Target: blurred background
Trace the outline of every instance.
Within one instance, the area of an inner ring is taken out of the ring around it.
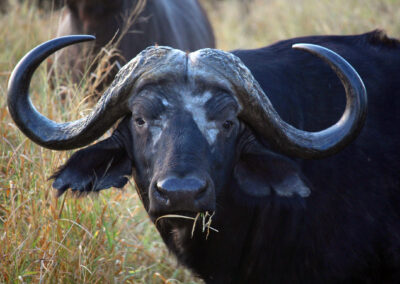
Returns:
[[[148,219],[134,188],[133,180],[122,190],[112,189],[86,197],[74,198],[70,193],[56,199],[48,179],[53,171],[64,162],[71,152],[57,152],[44,149],[33,144],[13,125],[6,106],[6,91],[8,79],[14,66],[24,54],[38,44],[55,36],[63,12],[45,1],[0,0],[0,209],[0,283],[202,283],[185,269],[178,266],[174,258],[166,249],[154,227]],[[386,30],[390,37],[400,37],[400,0],[201,0],[214,28],[218,48],[226,50],[255,48],[265,46],[280,40],[299,36],[321,34],[352,34],[366,32],[377,28]],[[56,96],[49,85],[49,72],[43,64],[36,73],[31,86],[32,100],[39,111],[55,121],[66,121],[81,117],[89,112],[94,102],[85,98],[90,89],[89,84],[84,80],[78,85],[71,82],[66,86],[55,86],[55,90],[68,87],[68,97]]]
[[[222,0],[218,1],[212,0],[203,0],[214,27],[216,35],[218,47],[225,50],[253,48],[269,45],[277,41],[293,37],[309,35],[344,34],[352,34],[361,33],[378,28],[385,29],[390,36],[399,37],[400,33],[400,23],[399,19],[400,1],[396,0],[338,0],[334,1],[300,0]]]

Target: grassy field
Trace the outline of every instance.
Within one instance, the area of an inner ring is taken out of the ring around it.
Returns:
[[[7,81],[12,69],[25,52],[54,35],[59,18],[59,14],[40,11],[26,2],[22,5],[12,1],[8,13],[0,16],[0,283],[198,283],[202,283],[183,268],[178,266],[173,256],[169,254],[142,207],[133,185],[129,184],[122,190],[111,189],[85,198],[75,198],[68,194],[56,200],[48,178],[55,169],[64,162],[71,153],[51,151],[38,147],[21,134],[11,120],[6,105],[6,95]],[[236,0],[227,1],[203,0],[215,29],[218,45],[221,49],[252,48],[266,45],[285,38],[312,34],[347,34],[364,32],[377,28],[385,29],[391,36],[400,37],[400,0],[342,0],[332,1],[310,0],[253,0],[246,9]],[[63,100],[51,91],[48,85],[48,72],[43,65],[35,75],[31,89],[33,102],[40,112],[56,121],[72,120],[87,114],[92,104],[83,100],[85,84],[80,89],[71,84],[67,87],[72,95]]]

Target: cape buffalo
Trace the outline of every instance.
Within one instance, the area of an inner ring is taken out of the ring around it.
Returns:
[[[100,0],[66,0],[66,6],[58,32],[60,36],[79,34],[89,34],[97,36],[94,45],[74,46],[67,48],[56,56],[56,61],[60,67],[59,69],[64,69],[67,65],[72,71],[73,79],[78,82],[87,62],[86,55],[89,51],[95,55],[110,42],[119,40],[118,48],[121,56],[118,61],[130,60],[147,47],[155,44],[171,46],[186,51],[192,51],[202,48],[215,46],[213,31],[205,12],[197,0]],[[119,39],[129,18],[130,13],[139,14],[127,32]]]
[[[61,194],[69,188],[79,193],[125,186],[128,175],[133,175],[140,196],[146,209],[168,247],[180,261],[208,283],[398,283],[400,279],[400,134],[398,130],[400,123],[400,42],[377,31],[353,36],[316,36],[287,40],[262,49],[229,53],[213,49],[204,49],[190,53],[167,47],[149,47],[123,67],[89,116],[73,122],[56,123],[39,114],[30,102],[28,93],[31,77],[37,67],[47,56],[67,45],[91,39],[87,36],[74,36],[56,39],[39,46],[22,59],[11,76],[8,91],[9,110],[18,127],[33,141],[48,149],[63,150],[86,146],[99,137],[121,118],[121,122],[110,137],[78,151],[55,173],[53,186]],[[356,70],[338,55],[321,45],[335,50],[357,68],[366,84],[366,89]],[[312,54],[291,49],[292,44],[301,42],[314,43],[294,45]],[[196,220],[169,218],[185,216]],[[341,98],[346,93],[346,103]]]

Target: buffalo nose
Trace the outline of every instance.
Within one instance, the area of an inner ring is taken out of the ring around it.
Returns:
[[[185,178],[170,177],[159,181],[156,184],[156,189],[161,197],[167,200],[170,209],[190,209],[200,202],[205,198],[208,185],[206,181],[195,177]]]
[[[181,196],[183,195],[187,197],[191,197],[195,199],[199,197],[206,189],[207,185],[207,181],[196,178],[184,178],[182,179],[173,177],[175,178],[168,178],[157,182],[157,189],[161,195],[168,197],[178,194]]]

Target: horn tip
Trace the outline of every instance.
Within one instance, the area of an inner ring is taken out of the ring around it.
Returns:
[[[292,47],[294,49],[311,49],[313,47],[317,45],[305,43],[295,43],[297,44],[293,44]]]
[[[78,34],[76,35],[70,35],[59,37],[62,38],[72,38],[82,41],[91,41],[96,39],[97,38],[93,35],[82,34]]]

